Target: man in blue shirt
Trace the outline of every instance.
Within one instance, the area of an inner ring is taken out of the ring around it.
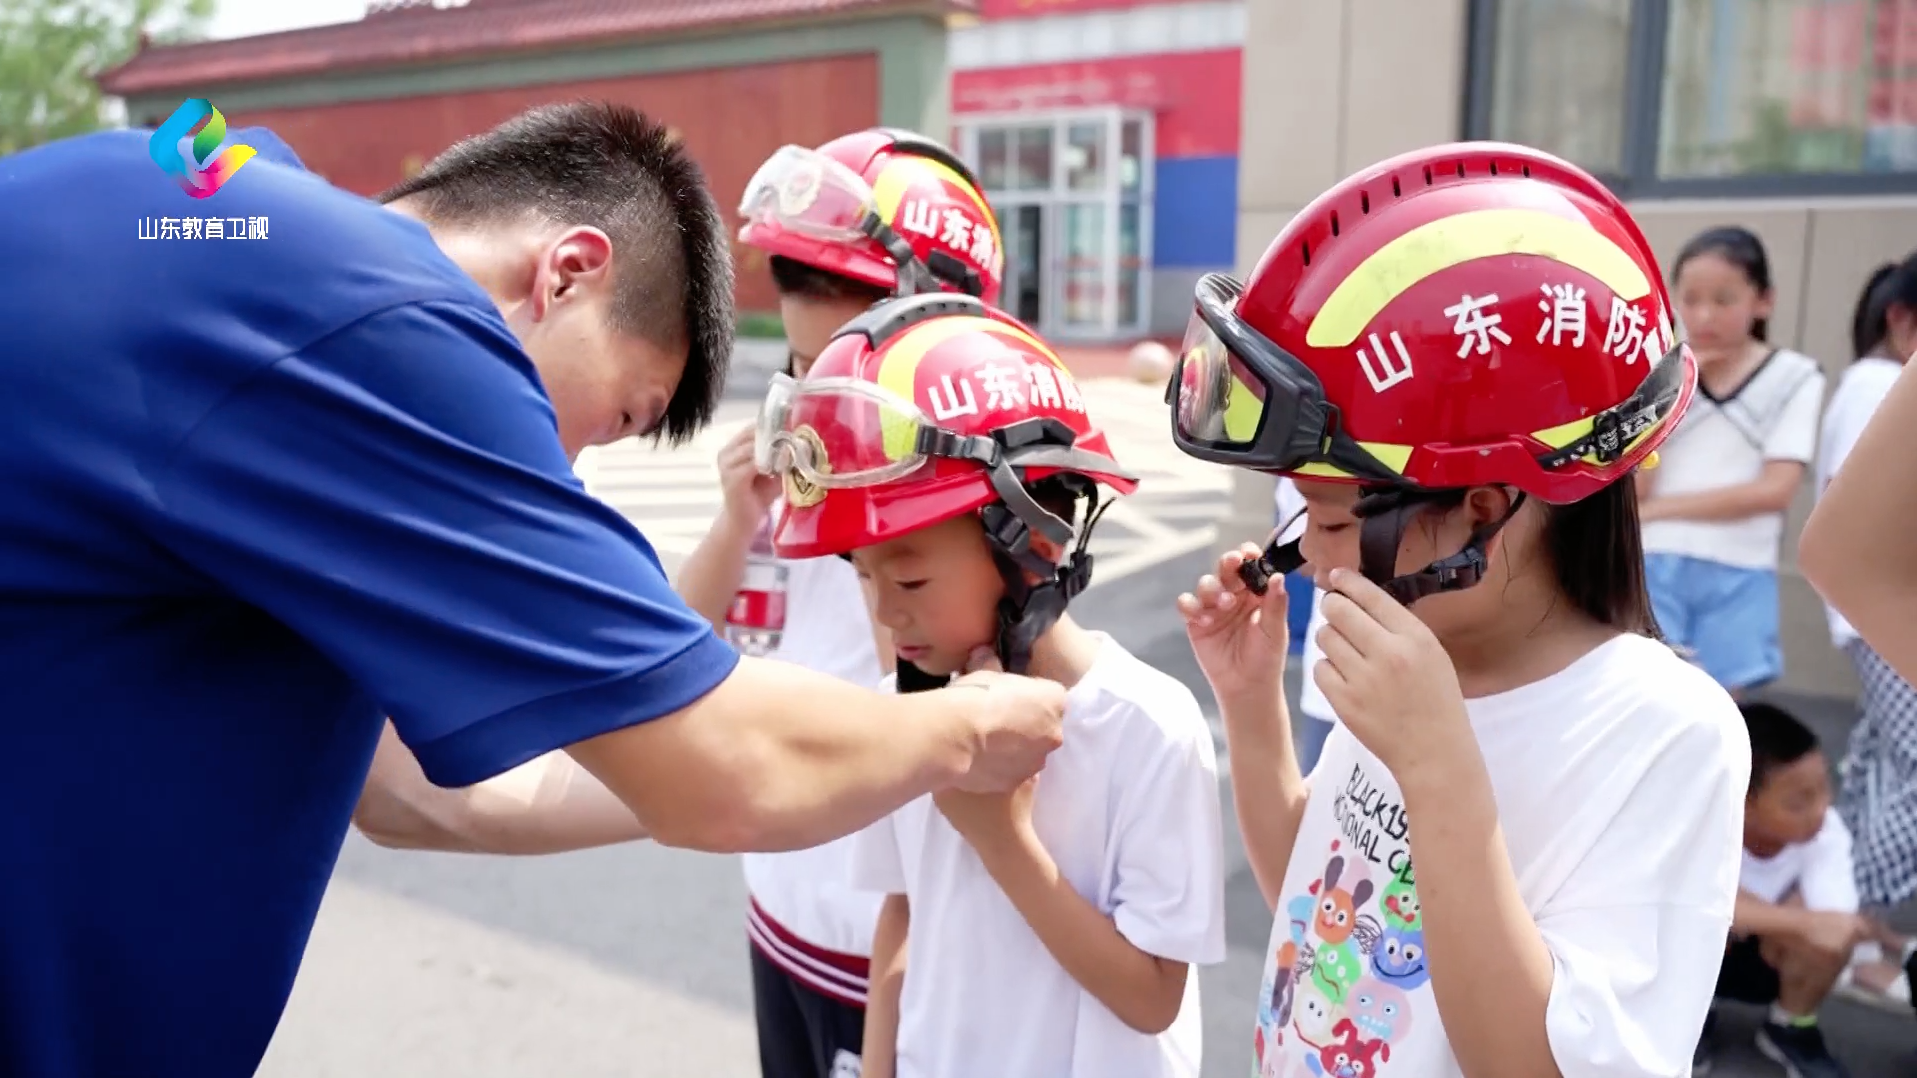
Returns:
[[[45,1078],[250,1076],[272,1036],[385,716],[434,782],[465,786],[564,747],[663,842],[716,850],[805,846],[846,833],[933,789],[1008,790],[1036,771],[1058,738],[1063,699],[1056,686],[990,674],[921,698],[883,697],[784,665],[740,659],[673,595],[649,546],[621,517],[585,494],[568,463],[582,447],[640,432],[684,439],[711,417],[730,347],[730,270],[721,225],[698,171],[659,127],[618,106],[541,109],[454,149],[395,212],[325,185],[265,131],[233,133],[260,152],[205,202],[192,199],[149,157],[147,131],[103,132],[0,159],[0,712],[10,732],[0,807],[0,1072]]]

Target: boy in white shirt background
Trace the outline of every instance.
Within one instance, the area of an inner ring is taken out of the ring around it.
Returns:
[[[1342,182],[1292,218],[1244,284],[1216,274],[1201,279],[1173,392],[1174,440],[1193,457],[1293,477],[1308,506],[1309,525],[1299,546],[1231,552],[1178,603],[1225,722],[1236,807],[1249,862],[1274,919],[1253,1039],[1262,1078],[1445,1078],[1451,1076],[1666,1078],[1686,1071],[1707,1013],[1734,907],[1750,749],[1734,704],[1722,688],[1652,637],[1631,474],[1670,431],[1694,392],[1694,360],[1676,340],[1653,252],[1615,195],[1573,165],[1524,147],[1479,143],[1430,148],[1377,164]],[[1309,777],[1297,767],[1283,695],[1285,592],[1262,583],[1305,562],[1324,588],[1316,680],[1339,719]]]
[[[803,383],[778,383],[760,423],[772,468],[784,475],[788,509],[773,539],[782,556],[849,554],[896,649],[898,689],[918,691],[984,659],[1068,686],[1065,739],[1034,783],[1011,797],[921,799],[857,836],[854,881],[886,895],[875,934],[863,1063],[867,1078],[1014,1078],[1166,1078],[1199,1074],[1201,1020],[1195,966],[1225,957],[1221,831],[1212,736],[1189,689],[1068,618],[1065,606],[1090,580],[1086,547],[1102,484],[1124,494],[1135,487],[1089,419],[1076,386],[1053,352],[1010,316],[951,298],[923,296],[883,303],[841,331]]]
[[[1758,1049],[1797,1078],[1845,1078],[1849,1072],[1830,1054],[1817,1023],[1817,1012],[1851,962],[1854,948],[1871,937],[1871,926],[1860,916],[1849,834],[1831,804],[1828,762],[1813,731],[1777,706],[1759,703],[1741,706],[1751,744],[1752,769],[1745,809],[1742,868],[1731,934],[1716,987],[1716,998],[1768,1006],[1770,1011],[1757,1033]],[[1693,1075],[1700,1078],[1711,1070],[1713,1027],[1708,1021],[1693,1063]]]
[[[908,132],[874,128],[832,140],[815,150],[788,145],[769,158],[748,184],[741,206],[741,242],[768,254],[789,351],[787,374],[802,380],[839,327],[898,291],[960,291],[996,301],[1003,263],[996,220],[972,176],[943,146]],[[742,856],[749,894],[748,933],[762,1078],[858,1078],[877,896],[851,887],[852,835],[813,849]],[[891,644],[871,622],[856,573],[839,557],[779,558],[786,581],[783,631],[769,656],[873,687],[892,667]],[[678,573],[677,591],[722,632],[754,543],[762,545],[780,512],[778,478],[760,473],[754,450],[754,428],[748,425],[722,449],[718,461],[726,507]],[[942,220],[951,213],[968,222],[963,245],[951,242],[957,230],[896,231],[872,190],[883,183],[898,193],[891,214],[910,201]]]

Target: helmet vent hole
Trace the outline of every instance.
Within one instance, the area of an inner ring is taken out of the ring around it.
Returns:
[[[1394,198],[1402,197],[1401,185],[1398,177],[1393,176],[1392,181],[1392,188]]]
[[[1530,178],[1531,174],[1531,169],[1527,164],[1522,167],[1522,175],[1526,178]]]
[[[1466,177],[1466,168],[1465,163],[1461,160],[1456,165],[1456,174],[1461,179]]]
[[[1340,234],[1340,222],[1337,214],[1334,211],[1330,216],[1330,229],[1334,238]]]
[[[1498,175],[1498,167],[1497,162],[1493,161],[1489,163],[1489,171],[1492,176]]]
[[[1427,165],[1423,170],[1425,186],[1431,186],[1433,183],[1433,173],[1431,168]]]
[[[1368,192],[1360,191],[1360,200],[1361,214],[1369,214],[1369,199]]]
[[[1311,251],[1308,241],[1301,243],[1301,254],[1303,263],[1307,266],[1311,263]]]

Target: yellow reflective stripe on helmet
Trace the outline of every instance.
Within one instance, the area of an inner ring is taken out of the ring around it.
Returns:
[[[1047,359],[1067,377],[1071,376],[1063,361],[1046,345],[1034,336],[1008,323],[982,316],[957,316],[931,319],[908,327],[888,342],[875,379],[877,385],[917,408],[917,376],[920,363],[929,352],[945,342],[969,333],[985,332],[1010,337]],[[902,418],[886,417],[882,424],[884,452],[889,460],[901,460],[913,453],[916,443],[916,429]]]
[[[1395,473],[1402,474],[1414,447],[1387,443],[1357,442],[1359,446],[1367,451],[1379,462]],[[1307,477],[1330,478],[1353,478],[1352,473],[1331,464],[1320,462],[1313,462],[1301,466],[1284,474]]]
[[[977,209],[981,219],[991,230],[995,252],[1003,252],[1002,238],[997,217],[980,192],[960,174],[938,161],[929,158],[901,154],[888,163],[873,186],[875,206],[885,224],[896,226],[896,218],[905,193],[914,181],[924,177],[913,170],[920,169],[964,192],[969,200]]]
[[[1391,300],[1433,273],[1474,259],[1502,255],[1525,254],[1546,257],[1590,274],[1625,301],[1636,301],[1650,292],[1651,283],[1638,263],[1615,242],[1584,220],[1533,209],[1509,208],[1463,212],[1428,222],[1397,237],[1369,256],[1332,291],[1308,329],[1307,344],[1320,348],[1346,347],[1358,338]]]

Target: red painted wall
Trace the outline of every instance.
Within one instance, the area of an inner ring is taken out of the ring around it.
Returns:
[[[482,132],[534,105],[580,99],[610,100],[632,105],[676,128],[705,172],[727,221],[736,225],[735,211],[745,183],[766,157],[786,142],[813,145],[878,122],[879,70],[875,53],[724,68],[298,108],[226,113],[230,126],[265,125],[287,141],[310,168],[339,186],[368,196],[384,189],[461,138]],[[775,310],[776,298],[759,253],[737,245],[740,310]]]
[[[1236,156],[1239,144],[1241,57],[1240,49],[1210,51],[956,72],[952,89],[952,111],[956,114],[998,112],[1113,105],[1151,111],[1156,115],[1156,155],[1160,158]],[[1075,0],[1085,5],[1101,0]]]

